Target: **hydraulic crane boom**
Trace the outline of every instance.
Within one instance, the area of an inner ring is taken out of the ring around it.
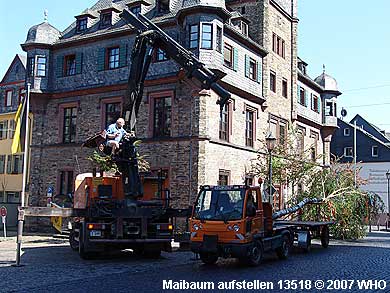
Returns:
[[[167,56],[177,62],[185,71],[188,77],[193,77],[200,81],[203,89],[211,89],[217,93],[221,99],[217,102],[222,109],[225,104],[232,95],[217,83],[219,77],[198,60],[194,54],[179,44],[142,14],[136,15],[126,10],[120,15],[126,22],[133,26],[138,30],[131,56],[132,61],[128,84],[127,96],[124,107],[125,120],[133,131],[138,113],[142,98],[145,80],[152,58],[153,51],[158,48],[164,51]]]

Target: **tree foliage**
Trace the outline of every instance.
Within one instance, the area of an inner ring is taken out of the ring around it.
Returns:
[[[383,212],[383,203],[379,196],[362,191],[359,187],[366,182],[357,177],[356,186],[353,166],[349,164],[333,164],[332,167],[324,167],[320,164],[322,156],[313,153],[312,146],[303,151],[298,148],[297,142],[300,134],[293,129],[285,140],[284,144],[279,144],[273,151],[272,164],[273,174],[272,181],[277,184],[283,184],[289,186],[291,191],[291,196],[287,204],[291,206],[295,204],[304,198],[318,198],[323,200],[323,203],[319,205],[310,205],[305,207],[301,215],[303,220],[319,220],[334,221],[334,225],[329,228],[334,238],[343,239],[357,239],[365,236],[365,219],[369,217],[369,212],[374,215]],[[269,157],[266,150],[265,141],[263,141],[263,147],[259,152],[257,160],[252,163],[254,173],[263,178],[268,178],[268,167]]]

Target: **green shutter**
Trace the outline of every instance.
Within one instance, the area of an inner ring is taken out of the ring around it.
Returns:
[[[236,71],[238,70],[238,50],[237,48],[233,48],[233,70]]]
[[[127,62],[127,45],[123,44],[125,45],[121,45],[119,51],[119,66],[122,67],[126,66]]]
[[[306,89],[304,92],[304,96],[305,102],[304,100],[305,104],[305,107],[309,106],[308,105],[308,97]]]
[[[64,56],[60,55],[62,56],[57,56],[57,57],[56,74],[57,78],[64,76],[63,75]]]
[[[318,113],[321,113],[321,107],[322,109],[321,104],[321,99],[319,96],[317,100],[318,106]]]
[[[245,54],[245,77],[249,77],[250,67],[250,60],[249,56]]]
[[[262,73],[262,61],[256,63],[257,71],[257,82],[260,83],[261,83]]]
[[[105,70],[106,48],[99,48],[98,55],[97,66],[98,64],[98,71],[102,71]]]
[[[76,74],[81,74],[82,72],[82,60],[83,54],[81,53],[77,53],[75,58],[76,66]]]

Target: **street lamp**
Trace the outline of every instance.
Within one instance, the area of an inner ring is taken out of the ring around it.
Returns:
[[[276,143],[276,139],[273,135],[272,132],[269,132],[266,137],[265,140],[266,140],[266,144],[269,155],[269,201],[272,205],[273,207],[273,199],[271,203],[272,195],[272,152],[275,147]]]
[[[390,171],[389,169],[386,173],[387,183],[387,196],[388,202],[387,200],[388,210],[387,217],[386,228],[386,232],[388,229],[390,217]]]

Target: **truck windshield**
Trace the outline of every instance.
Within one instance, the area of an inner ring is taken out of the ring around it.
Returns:
[[[245,190],[243,189],[239,190],[205,190],[201,191],[196,204],[194,216],[198,219],[209,220],[221,220],[225,221],[232,220],[238,220],[242,218],[243,212],[243,206],[245,195]]]

